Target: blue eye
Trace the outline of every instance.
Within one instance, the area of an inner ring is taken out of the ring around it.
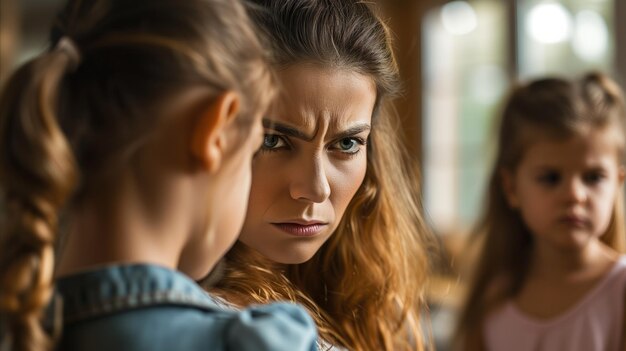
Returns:
[[[345,151],[349,151],[353,149],[358,146],[357,142],[353,139],[351,139],[345,138],[347,139],[342,139],[339,143],[340,148]]]
[[[264,138],[263,143],[263,147],[267,148],[271,148],[275,147],[278,143],[279,140],[277,136],[275,135],[265,135]]]
[[[343,153],[350,154],[355,154],[359,152],[360,146],[365,144],[365,142],[358,138],[352,137],[347,137],[349,138],[344,138],[335,143],[333,148]]]
[[[285,141],[282,136],[277,135],[273,134],[265,134],[264,136],[263,143],[261,147],[261,150],[272,151],[285,147],[287,145]]]

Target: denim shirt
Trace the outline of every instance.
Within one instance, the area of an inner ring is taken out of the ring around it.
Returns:
[[[210,296],[193,281],[181,273],[162,267],[145,264],[132,264],[106,267],[61,278],[57,282],[57,288],[63,302],[63,331],[58,350],[88,350],[92,351],[109,350],[121,351],[130,350],[170,351],[221,350],[234,350],[311,351],[316,350],[317,333],[312,320],[302,309],[293,304],[281,303],[255,307],[239,311],[222,310]]]

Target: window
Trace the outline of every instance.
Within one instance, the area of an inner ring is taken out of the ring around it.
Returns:
[[[613,18],[611,14],[613,7],[613,1],[604,0],[588,1],[573,0],[554,2],[555,1],[527,0],[518,4],[518,18],[517,35],[519,42],[519,75],[523,78],[547,74],[571,75],[590,69],[598,69],[608,72],[612,71],[614,53]]]
[[[564,0],[560,1],[546,0],[477,0],[473,1],[452,1],[430,11],[423,20],[423,163],[425,208],[435,230],[442,234],[468,232],[480,213],[488,175],[492,160],[493,120],[511,81],[552,74],[570,76],[592,69],[613,73],[619,72],[615,58],[616,46],[614,15],[616,0]]]
[[[455,1],[433,10],[425,18],[423,31],[424,95],[424,139],[423,158],[425,207],[435,229],[443,233],[454,232],[468,226],[474,220],[488,166],[488,159],[485,152],[491,120],[495,108],[509,84],[506,63],[506,11],[502,1],[475,1],[470,4],[462,1]]]

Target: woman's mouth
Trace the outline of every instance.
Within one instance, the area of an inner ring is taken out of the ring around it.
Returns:
[[[325,223],[297,224],[299,223],[289,223],[272,223],[272,225],[285,232],[291,235],[301,237],[310,237],[315,236],[321,233],[326,228],[327,224]]]

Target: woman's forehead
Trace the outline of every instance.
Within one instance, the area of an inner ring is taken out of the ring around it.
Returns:
[[[296,65],[284,70],[279,73],[281,93],[274,102],[268,113],[268,119],[282,121],[300,129],[310,134],[320,129],[330,129],[339,130],[350,128],[356,124],[370,124],[376,97],[376,88],[372,80],[366,76],[346,70],[307,65]]]

